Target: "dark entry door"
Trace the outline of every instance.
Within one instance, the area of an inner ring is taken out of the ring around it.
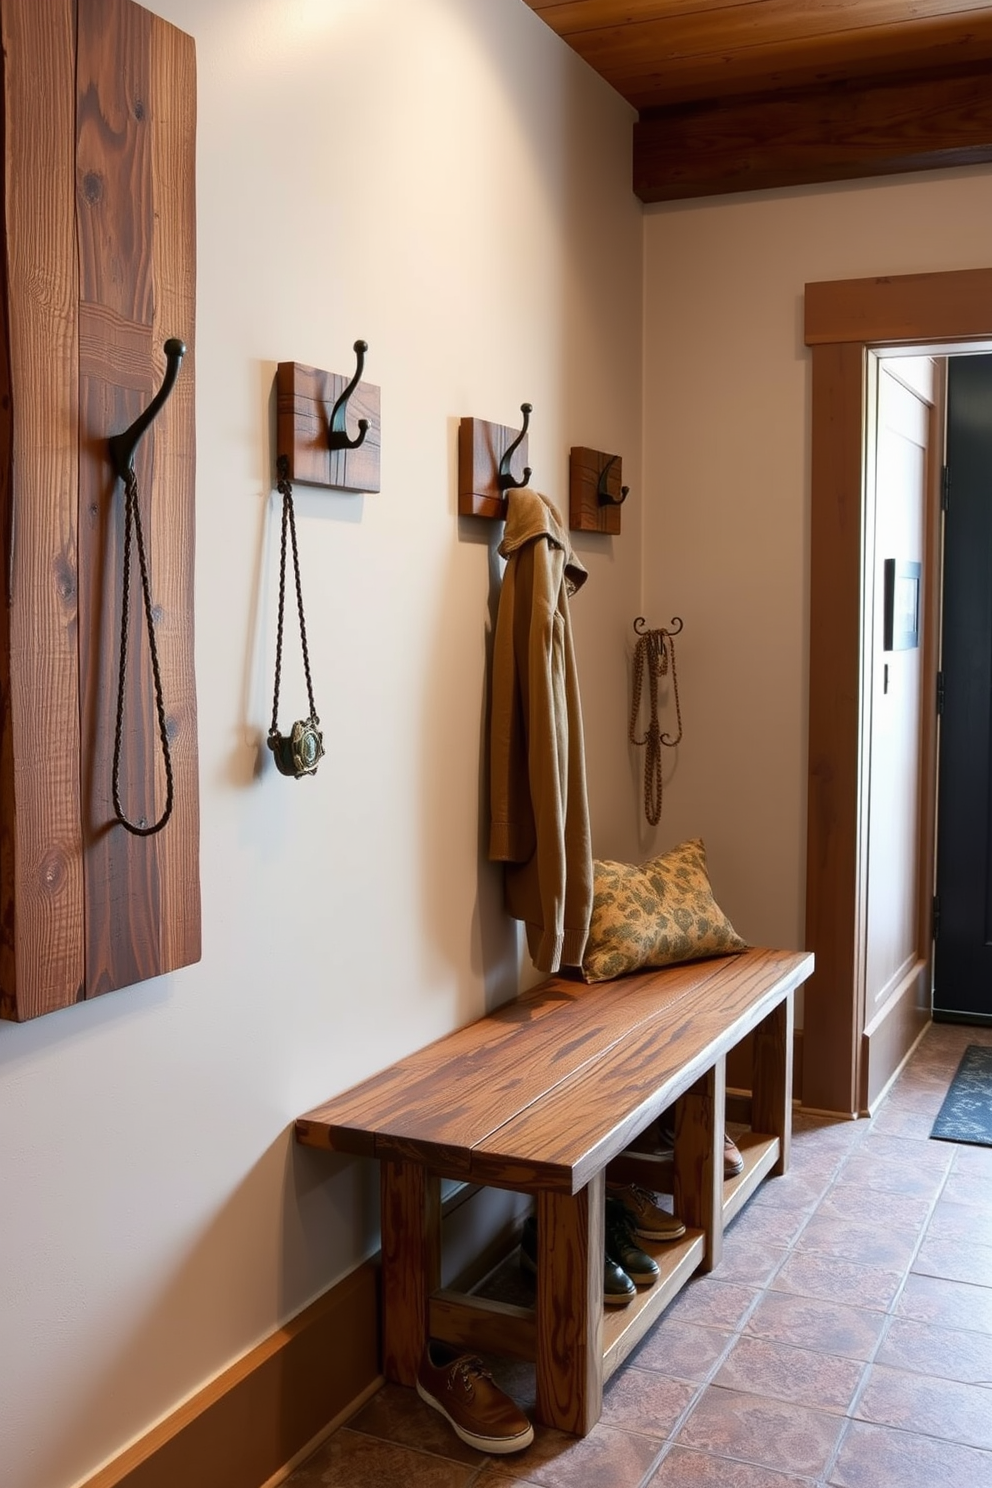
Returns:
[[[937,860],[937,929],[934,976],[934,1017],[992,1023],[992,355],[949,357],[947,454],[949,494],[945,525],[942,661],[943,698],[940,731]]]

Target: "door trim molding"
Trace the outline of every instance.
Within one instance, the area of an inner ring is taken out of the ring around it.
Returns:
[[[864,714],[862,575],[865,504],[864,435],[868,351],[874,347],[914,347],[992,339],[992,268],[879,278],[811,283],[805,286],[805,343],[812,348],[811,485],[811,533],[806,921],[805,945],[817,955],[815,971],[805,988],[803,1105],[849,1116],[858,1112],[862,1094],[862,1039],[864,915],[861,873],[864,803],[861,763]]]

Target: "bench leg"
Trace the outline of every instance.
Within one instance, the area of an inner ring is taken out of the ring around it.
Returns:
[[[712,1270],[721,1260],[723,1236],[723,1146],[726,1088],[725,1059],[721,1058],[680,1099],[676,1107],[674,1170],[674,1210],[688,1227],[703,1230],[705,1238],[705,1254],[700,1269],[705,1272]]]
[[[414,1384],[427,1333],[429,1297],[440,1285],[441,1240],[439,1180],[418,1164],[385,1160],[381,1160],[381,1252],[383,1331],[383,1371],[387,1379],[410,1387]]]
[[[769,1176],[779,1176],[788,1170],[791,1140],[794,1025],[793,997],[792,992],[756,1027],[753,1046],[752,1113],[752,1126],[755,1131],[779,1137],[781,1156]]]
[[[603,1314],[605,1179],[601,1171],[575,1196],[543,1191],[537,1195],[538,1243],[536,1380],[538,1418],[545,1424],[579,1436],[586,1435],[598,1421],[602,1408],[603,1348]]]

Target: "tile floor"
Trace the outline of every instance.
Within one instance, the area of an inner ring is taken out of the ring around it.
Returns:
[[[388,1385],[290,1477],[292,1488],[735,1488],[987,1488],[992,1484],[992,1149],[929,1141],[929,1129],[967,1043],[992,1043],[992,1029],[933,1025],[873,1120],[841,1124],[796,1117],[791,1172],[764,1185],[726,1233],[724,1260],[711,1275],[691,1281],[608,1385],[601,1422],[581,1441],[538,1426],[534,1445],[513,1457],[492,1458],[465,1447],[415,1392]],[[533,1371],[517,1364],[497,1376],[526,1409],[533,1401]]]

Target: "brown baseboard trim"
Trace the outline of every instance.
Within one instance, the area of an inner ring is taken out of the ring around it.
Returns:
[[[215,1379],[171,1415],[80,1486],[84,1488],[267,1488],[277,1483],[372,1394],[379,1384],[379,1270],[375,1261],[367,1261]]]

